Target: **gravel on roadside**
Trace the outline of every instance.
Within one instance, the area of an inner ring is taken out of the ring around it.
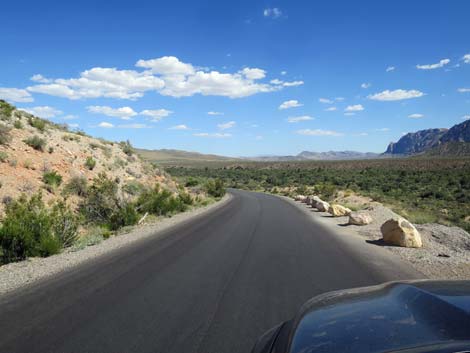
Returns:
[[[211,204],[207,206],[194,209],[181,213],[175,215],[170,218],[166,218],[162,219],[157,222],[134,227],[127,233],[112,237],[96,245],[86,247],[77,251],[72,251],[72,249],[67,249],[62,253],[45,258],[29,258],[23,261],[7,264],[0,267],[0,295],[54,275],[83,263],[91,259],[118,249],[141,239],[148,237],[158,237],[163,231],[180,223],[191,219],[195,217],[214,210],[223,206],[233,197],[227,193],[220,201]]]

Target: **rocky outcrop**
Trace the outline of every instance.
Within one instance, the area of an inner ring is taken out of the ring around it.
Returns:
[[[337,204],[333,204],[332,206],[331,204],[328,210],[328,211],[332,216],[337,217],[345,216],[349,215],[352,211],[350,209],[343,206]]]
[[[441,138],[445,135],[448,130],[443,128],[436,128],[434,129],[421,130],[413,133],[409,133],[405,135],[396,142],[390,143],[385,153],[387,154],[402,155],[407,155],[411,154],[420,153],[430,149],[438,145]]]
[[[462,123],[456,125],[451,128],[444,134],[440,140],[441,143],[456,142],[470,142],[470,120],[467,120]]]
[[[371,216],[368,213],[364,212],[351,212],[349,215],[349,219],[348,224],[361,226],[370,224],[373,220]]]
[[[383,240],[386,244],[414,248],[418,248],[422,247],[422,242],[421,237],[419,233],[415,227],[408,221],[402,218],[397,219],[391,219],[385,222],[381,227],[381,231],[383,238]]]

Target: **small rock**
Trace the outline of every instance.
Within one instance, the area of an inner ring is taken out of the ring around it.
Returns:
[[[419,248],[422,247],[422,242],[420,234],[414,226],[408,221],[403,218],[397,219],[391,219],[385,222],[381,227],[381,232],[383,237],[383,241],[387,244],[400,246],[405,247]]]
[[[294,201],[298,201],[303,202],[306,200],[306,196],[302,195],[296,195],[294,199],[296,200]]]
[[[327,202],[321,200],[316,203],[316,208],[321,212],[327,212],[330,206],[331,205]]]
[[[362,212],[351,212],[349,216],[349,220],[348,224],[355,225],[360,225],[358,226],[366,225],[370,224],[372,222],[372,218],[368,213]]]
[[[337,217],[346,216],[350,214],[351,212],[351,210],[350,209],[343,206],[336,204],[330,205],[328,211],[332,216]]]
[[[439,257],[450,258],[450,255],[442,253],[439,253],[437,256]]]

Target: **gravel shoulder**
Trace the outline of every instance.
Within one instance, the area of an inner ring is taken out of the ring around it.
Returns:
[[[44,258],[29,258],[24,261],[7,264],[0,267],[0,295],[2,295],[41,280],[44,280],[61,272],[72,268],[92,259],[119,249],[137,241],[150,237],[158,237],[166,230],[183,222],[185,222],[213,211],[225,205],[232,199],[232,195],[226,194],[221,200],[207,206],[193,209],[186,212],[177,214],[169,218],[165,218],[153,223],[149,223],[134,227],[126,233],[115,236],[96,245],[86,247],[83,249],[76,251],[69,249],[59,254]]]
[[[438,224],[414,224],[422,236],[423,247],[419,249],[385,245],[380,241],[382,237],[380,227],[386,221],[400,216],[380,203],[374,202],[369,203],[364,211],[368,213],[373,219],[372,223],[364,226],[348,225],[348,217],[333,217],[325,212],[319,212],[303,203],[284,198],[300,207],[308,209],[311,216],[315,221],[320,222],[329,227],[333,227],[342,234],[358,238],[368,245],[371,252],[379,249],[385,249],[399,257],[430,279],[470,279],[470,234],[458,227],[450,227]]]

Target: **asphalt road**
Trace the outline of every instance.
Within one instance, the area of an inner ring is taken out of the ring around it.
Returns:
[[[315,295],[331,290],[375,284],[390,280],[416,278],[421,276],[377,246],[368,244],[353,245],[343,241],[331,230],[314,221],[296,206],[274,196],[233,190],[233,199],[224,206],[207,215],[174,227],[158,237],[151,237],[64,273],[42,283],[0,299],[0,352],[112,352],[233,353],[249,352],[257,337],[265,331],[280,322],[291,318],[303,302]]]

